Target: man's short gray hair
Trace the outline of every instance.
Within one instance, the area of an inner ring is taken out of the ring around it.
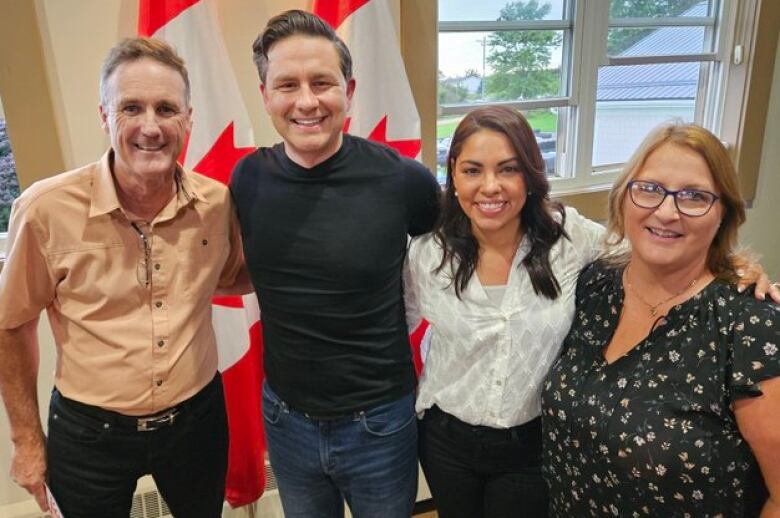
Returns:
[[[185,89],[185,103],[189,107],[190,99],[190,85],[187,70],[184,61],[176,52],[173,47],[161,40],[153,38],[133,37],[124,39],[111,49],[103,63],[100,76],[100,102],[105,108],[108,101],[107,86],[108,81],[117,68],[122,64],[139,60],[145,58],[149,58],[169,67],[179,73],[184,81]]]

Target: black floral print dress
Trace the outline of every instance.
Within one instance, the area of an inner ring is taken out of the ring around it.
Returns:
[[[771,305],[715,280],[697,295],[670,310],[645,339],[624,356],[607,365],[602,352],[616,330],[623,302],[622,269],[596,262],[587,268],[579,278],[575,319],[560,356],[543,387],[544,474],[551,490],[551,516],[582,517],[590,516],[715,517],[757,516],[766,494],[756,459],[740,433],[730,404],[736,399],[761,395],[758,382],[780,375],[780,313]]]

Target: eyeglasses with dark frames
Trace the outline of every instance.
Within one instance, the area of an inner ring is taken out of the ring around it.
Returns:
[[[714,204],[720,197],[709,191],[694,189],[669,190],[654,182],[644,181],[628,181],[628,187],[629,195],[633,203],[640,208],[651,209],[659,208],[667,196],[672,195],[677,212],[690,217],[700,217],[706,215]]]

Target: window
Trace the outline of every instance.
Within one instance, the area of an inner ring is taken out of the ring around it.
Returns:
[[[11,144],[8,136],[4,114],[2,110],[2,104],[0,104],[0,244],[2,244],[4,235],[7,231],[11,205],[20,192],[16,172],[15,162],[11,148]],[[0,257],[4,250],[4,246],[0,248]]]
[[[444,180],[444,167],[450,135],[463,115],[478,105],[502,103],[523,111],[534,130],[556,193],[588,190],[596,186],[610,185],[621,166],[652,127],[667,120],[695,121],[717,132],[722,99],[724,37],[730,14],[720,0],[467,0],[440,0],[439,5],[439,63],[437,139],[437,166],[439,179]]]

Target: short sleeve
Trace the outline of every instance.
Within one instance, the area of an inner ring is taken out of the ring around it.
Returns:
[[[21,196],[13,203],[6,245],[6,259],[0,274],[0,329],[14,329],[35,318],[53,301],[55,296],[56,282],[51,276],[45,254],[41,244],[41,236],[36,230],[36,224],[28,205]]]
[[[733,399],[761,396],[760,382],[780,375],[780,312],[772,303],[757,301],[744,296],[737,299],[745,303],[746,307],[735,320],[732,330],[730,344],[732,348],[731,354],[732,362],[729,383]]]
[[[580,257],[580,268],[583,268],[599,257],[604,252],[604,238],[606,231],[602,225],[583,216],[575,209],[571,207],[566,207],[566,217],[565,228],[574,246],[578,252]]]
[[[424,166],[418,162],[406,158],[405,163],[405,196],[408,218],[408,234],[412,236],[420,235],[431,231],[436,221],[439,211],[439,204],[441,189],[434,175]]]

